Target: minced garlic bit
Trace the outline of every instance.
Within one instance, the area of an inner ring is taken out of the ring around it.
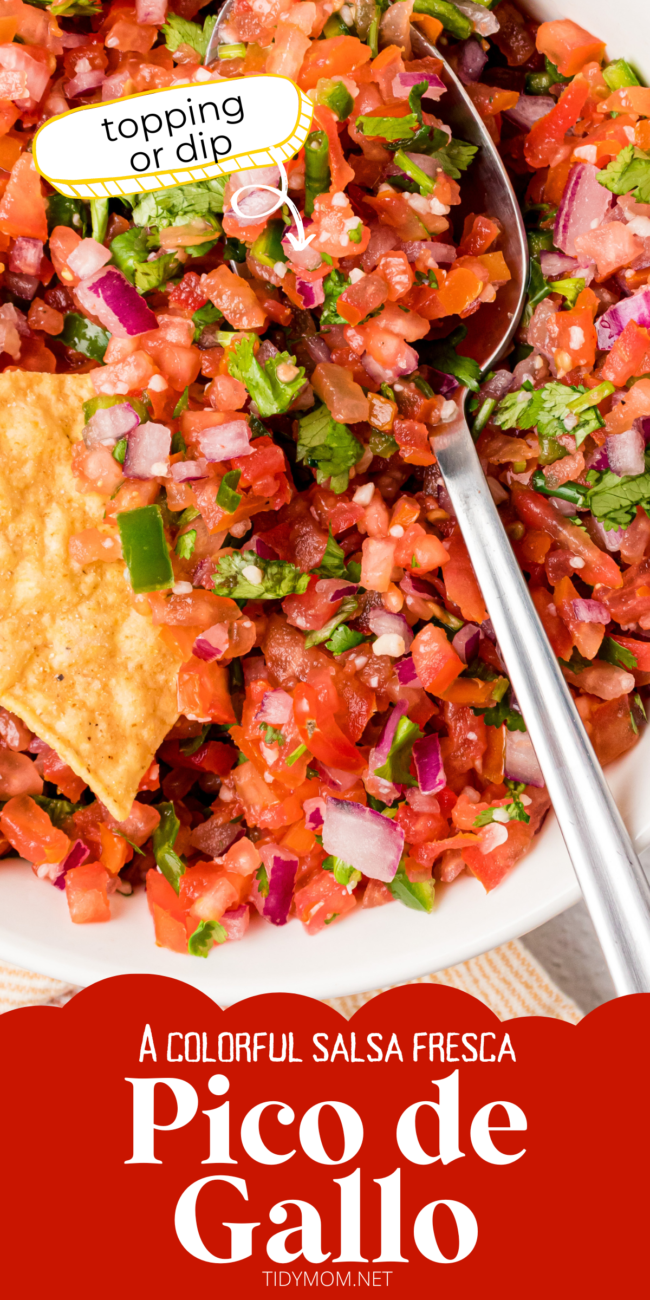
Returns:
[[[373,653],[377,656],[388,656],[393,658],[397,658],[403,656],[405,652],[405,643],[403,637],[395,633],[384,633],[377,638],[372,647]]]
[[[251,584],[259,586],[263,584],[264,578],[263,571],[257,566],[251,564],[245,566],[242,570],[242,574]]]
[[[375,484],[371,482],[361,486],[356,489],[352,499],[353,503],[365,506],[369,505],[373,498],[375,490]]]

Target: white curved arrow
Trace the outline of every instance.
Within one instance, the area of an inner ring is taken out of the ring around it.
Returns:
[[[289,232],[286,236],[295,252],[303,251],[315,237],[316,231],[306,236],[301,215],[293,202],[288,196],[288,178],[283,162],[274,155],[272,149],[270,151],[280,171],[282,188],[261,184],[254,183],[241,187],[233,193],[230,199],[230,204],[235,214],[239,219],[250,220],[248,215],[240,211],[238,204],[239,198],[248,190],[263,190],[277,195],[276,203],[262,215],[266,217],[270,216],[284,204],[291,210],[298,233],[297,237]]]

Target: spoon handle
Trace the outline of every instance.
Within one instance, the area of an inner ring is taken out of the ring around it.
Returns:
[[[650,991],[650,888],[541,623],[487,485],[464,415],[465,390],[460,390],[458,416],[434,441],[435,451],[483,596],[557,816],[558,822],[615,985],[618,995]]]

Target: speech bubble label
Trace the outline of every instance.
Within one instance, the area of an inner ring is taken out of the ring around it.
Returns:
[[[37,171],[60,193],[83,199],[102,198],[151,191],[289,160],[299,151],[309,134],[314,103],[288,78],[267,74],[151,91],[114,101],[80,108],[50,119],[37,131],[32,150]]]

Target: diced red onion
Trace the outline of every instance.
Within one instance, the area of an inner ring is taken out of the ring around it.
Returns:
[[[377,767],[381,767],[388,757],[399,721],[408,712],[408,701],[400,700],[394,706],[383,728],[376,746],[372,752],[373,760],[370,765],[373,771]]]
[[[414,262],[421,253],[429,252],[437,264],[446,264],[455,261],[458,255],[454,245],[436,241],[424,240],[420,241],[401,241],[401,249],[405,254],[409,262]]]
[[[295,285],[295,290],[300,299],[304,309],[311,309],[323,304],[325,299],[323,280],[311,282],[303,279],[296,276]]]
[[[606,311],[596,322],[598,348],[609,351],[631,319],[644,328],[650,327],[650,287],[645,287],[630,296],[622,299]]]
[[[609,466],[613,473],[619,476],[629,475],[634,476],[644,473],[645,469],[645,439],[640,430],[633,427],[628,430],[617,435],[611,435],[606,440],[606,444]]]
[[[232,194],[238,195],[238,191],[246,187],[246,193],[240,198],[236,197],[237,214],[232,206],[225,213],[225,217],[235,217],[242,225],[258,224],[261,217],[271,213],[278,204],[279,196],[261,188],[263,186],[278,187],[280,180],[279,168],[274,165],[265,167],[250,169],[233,173],[228,180],[228,192],[232,201]],[[253,185],[257,188],[247,188]]]
[[[193,646],[192,653],[196,658],[207,662],[211,662],[223,656],[228,647],[229,640],[228,627],[227,623],[217,623],[201,633],[196,639]]]
[[[367,621],[373,634],[379,637],[383,635],[397,635],[401,637],[404,643],[405,651],[409,649],[414,638],[412,630],[402,614],[393,613],[381,608],[373,608],[368,612]]]
[[[423,795],[434,795],[444,788],[446,784],[446,777],[441,752],[439,737],[437,733],[432,733],[416,741],[413,747],[413,758],[420,791]]]
[[[5,271],[4,276],[4,287],[17,297],[26,302],[31,302],[35,296],[40,286],[40,281],[39,276],[34,276],[9,271]]]
[[[539,260],[543,275],[548,279],[574,276],[579,274],[579,264],[578,259],[554,250],[542,250],[539,255]]]
[[[194,481],[207,477],[208,463],[204,457],[194,460],[175,462],[170,468],[170,476],[175,482]]]
[[[310,767],[314,768],[318,772],[322,779],[328,782],[333,789],[344,792],[352,788],[358,782],[358,776],[350,772],[328,766],[316,759],[310,760]]]
[[[98,445],[113,446],[123,437],[133,432],[139,424],[139,417],[131,405],[126,401],[106,408],[98,409],[85,426],[83,432],[83,438],[86,446],[89,450]]]
[[[392,93],[394,99],[407,99],[412,89],[426,80],[428,84],[428,88],[422,98],[426,99],[439,100],[446,88],[444,82],[436,73],[426,72],[403,72],[397,74],[392,83]]]
[[[30,276],[38,277],[40,270],[43,253],[43,241],[34,238],[19,236],[15,241],[9,257],[9,268],[11,272],[24,274]]]
[[[476,657],[480,645],[481,633],[480,628],[476,624],[468,623],[456,633],[452,641],[453,648],[465,664],[472,662]]]
[[[317,833],[323,825],[326,802],[324,798],[320,797],[315,797],[305,801],[303,805],[303,812],[305,816],[305,828]]]
[[[83,280],[88,278],[103,267],[111,259],[111,252],[100,243],[91,237],[82,240],[67,257],[67,263],[70,269],[79,279]]]
[[[594,469],[598,471],[603,471],[609,469],[609,462],[606,445],[605,443],[602,447],[597,447],[585,457],[585,464],[588,469]]]
[[[331,351],[326,342],[320,335],[312,335],[303,337],[303,343],[312,360],[317,364],[330,362],[331,358]]]
[[[264,695],[261,706],[256,713],[254,719],[255,723],[263,723],[278,726],[285,724],[291,719],[293,711],[293,701],[292,696],[282,689],[278,688],[270,691]]]
[[[97,317],[103,326],[119,338],[132,337],[159,327],[154,314],[134,287],[115,266],[107,266],[79,283],[75,292],[82,307],[91,315]]]
[[[420,595],[430,599],[434,598],[434,593],[431,587],[424,578],[421,578],[409,572],[405,572],[403,577],[399,582],[400,589],[408,595]]]
[[[278,554],[274,548],[270,546],[258,535],[254,535],[246,545],[246,549],[253,551],[257,555],[262,558],[270,560],[278,560]]]
[[[314,590],[321,595],[326,595],[331,604],[356,593],[358,584],[353,583],[340,579],[319,579],[315,585]]]
[[[556,106],[556,100],[550,96],[543,96],[520,94],[518,102],[513,108],[504,110],[504,116],[521,130],[529,132],[535,123],[550,112]]]
[[[265,338],[260,345],[256,358],[259,365],[263,367],[266,362],[279,354],[279,350],[271,340]]]
[[[446,398],[452,395],[459,386],[458,380],[452,375],[433,369],[429,369],[429,381],[436,394]]]
[[[418,676],[412,656],[409,655],[400,660],[395,667],[396,674],[400,685],[404,686],[421,687],[422,684]]]
[[[641,432],[642,435],[646,444],[647,445],[650,440],[650,416],[643,416],[635,419],[633,427]]]
[[[239,456],[251,454],[254,449],[250,444],[250,430],[247,422],[243,418],[202,430],[195,435],[201,454],[208,462],[219,462]]]
[[[375,361],[367,351],[363,356],[361,360],[364,368],[369,375],[378,382],[386,382],[392,384],[398,379],[412,373],[419,367],[419,357],[415,349],[404,343],[403,362],[392,368],[385,368]]]
[[[487,52],[483,50],[481,43],[473,36],[455,46],[454,52],[457,57],[456,69],[458,77],[465,85],[478,81],[489,57]]]
[[[250,909],[246,904],[242,904],[236,909],[225,912],[222,916],[220,923],[226,931],[229,942],[235,941],[243,939],[249,924],[250,918]]]
[[[259,891],[259,885],[253,893],[252,899],[261,915],[275,925],[283,925],[287,922],[293,895],[293,890],[297,869],[299,864],[297,855],[285,848],[274,843],[267,843],[260,848],[260,855],[266,870],[268,882],[268,894],[264,898]]]
[[[85,33],[78,34],[65,31],[61,31],[59,39],[64,49],[78,48],[78,47],[89,44],[92,38],[89,34]]]
[[[604,528],[603,524],[592,515],[591,518],[592,521],[591,526],[601,539],[609,552],[615,552],[619,550],[623,542],[626,530],[621,528],[608,530]]]
[[[149,421],[139,425],[128,437],[126,455],[123,467],[125,476],[138,479],[147,479],[165,475],[168,468],[171,442],[171,435],[167,426]]]
[[[72,99],[80,95],[94,90],[103,84],[106,79],[106,73],[100,69],[90,69],[90,70],[79,73],[64,85],[64,91],[65,95],[68,100]]]
[[[528,732],[512,731],[506,730],[505,758],[504,769],[506,778],[540,788],[544,786],[543,776]]]
[[[607,607],[600,601],[590,598],[579,598],[572,601],[573,615],[578,622],[608,624],[611,620],[611,615]]]
[[[399,865],[404,846],[404,832],[396,823],[370,808],[354,802],[327,797],[322,837],[325,851],[340,858],[367,877],[388,882],[392,881]]]
[[[614,203],[612,194],[598,182],[599,171],[594,165],[586,163],[573,165],[568,177],[554,226],[554,244],[568,255],[575,256],[577,252],[575,242],[578,236],[585,234],[599,226]]]
[[[482,4],[475,3],[471,0],[455,0],[455,7],[473,22],[475,30],[483,37],[491,35],[500,29],[500,24],[497,16]]]
[[[435,158],[425,154],[414,152],[407,152],[406,157],[415,164],[430,177],[434,178],[437,174],[439,166]]]
[[[16,43],[0,44],[0,66],[8,70],[26,74],[26,98],[33,100],[38,104],[44,93],[50,78],[50,73],[48,65],[39,61],[29,54],[28,49],[25,45]],[[19,105],[25,101],[17,99]]]
[[[294,221],[291,226],[285,229],[281,244],[284,252],[289,261],[293,266],[298,267],[304,271],[316,270],[321,264],[322,260],[321,255],[310,243],[304,249],[296,250],[289,239],[289,235],[298,238],[298,228]],[[303,217],[303,226],[306,231],[313,223],[313,219],[309,217]]]
[[[90,852],[83,840],[78,839],[73,842],[65,858],[59,865],[59,870],[57,875],[52,882],[57,888],[64,889],[65,885],[65,875],[68,870],[75,868],[83,864],[89,856]]]
[[[196,848],[213,859],[217,859],[226,853],[230,846],[244,836],[244,828],[231,823],[224,824],[220,822],[220,818],[215,814],[197,825],[191,832],[190,843],[192,847]]]

